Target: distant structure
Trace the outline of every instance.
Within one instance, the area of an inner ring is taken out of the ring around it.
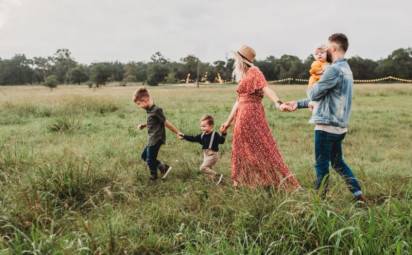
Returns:
[[[201,81],[203,83],[207,83],[205,84],[209,83],[208,78],[207,80],[208,76],[208,72],[206,72],[202,78]]]
[[[191,77],[190,73],[188,73],[186,79],[186,84],[189,84],[190,82],[190,75]]]
[[[217,73],[217,74],[213,82],[215,83],[224,84],[225,82],[222,78],[220,74],[221,73]],[[208,79],[208,72],[207,72],[201,77],[200,82],[203,83],[208,84],[210,83]],[[191,75],[192,74],[188,73],[185,80],[181,80],[183,81],[187,84],[189,84],[195,82],[195,81],[191,79]]]
[[[217,72],[217,76],[216,79],[219,84],[223,84],[224,82],[221,77],[219,72],[218,74]]]

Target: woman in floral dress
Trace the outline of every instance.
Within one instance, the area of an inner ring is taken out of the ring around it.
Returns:
[[[247,46],[242,46],[235,54],[235,65],[234,74],[238,82],[237,93],[238,97],[227,120],[221,127],[222,132],[226,131],[234,121],[234,126],[232,146],[232,178],[234,186],[242,185],[251,187],[268,186],[273,186],[279,189],[291,191],[300,187],[299,183],[295,177],[288,168],[284,161],[272,134],[265,116],[262,100],[265,95],[275,103],[276,107],[285,110],[286,105],[282,104],[275,92],[268,87],[266,79],[260,70],[252,64],[255,57],[255,51],[251,48]]]

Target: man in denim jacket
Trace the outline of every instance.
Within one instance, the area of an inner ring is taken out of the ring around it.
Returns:
[[[309,98],[285,103],[283,110],[288,111],[294,111],[299,108],[307,108],[311,106],[310,101],[316,101],[310,122],[315,124],[315,137],[316,177],[315,188],[320,189],[323,185],[325,194],[327,190],[327,180],[329,173],[329,164],[331,161],[332,166],[345,180],[349,188],[356,200],[366,202],[360,186],[350,167],[344,162],[343,157],[342,142],[345,137],[351,112],[353,81],[353,76],[349,65],[344,57],[348,47],[348,38],[343,34],[334,34],[329,37],[328,51],[331,55],[334,63],[326,69],[319,82],[306,92]]]

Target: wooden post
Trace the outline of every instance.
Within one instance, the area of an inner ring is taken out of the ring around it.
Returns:
[[[200,70],[198,69],[200,69],[199,62],[200,62],[198,59],[197,66],[197,74],[196,78],[197,76],[196,81],[197,88],[199,88],[199,74]]]

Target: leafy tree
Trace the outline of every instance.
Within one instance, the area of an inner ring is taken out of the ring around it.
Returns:
[[[58,81],[61,83],[67,82],[68,81],[67,77],[69,70],[75,67],[77,63],[76,62],[72,57],[71,54],[70,50],[66,49],[58,49],[51,59],[52,63],[53,61],[52,73],[57,76]]]
[[[156,86],[160,83],[165,81],[165,79],[168,74],[168,69],[165,64],[157,63],[151,63],[150,65],[149,63],[148,69],[147,76],[148,74],[147,81],[148,85],[155,86]]]
[[[196,78],[197,72],[198,63],[200,63],[200,59],[193,55],[189,55],[181,59],[182,63],[183,63],[181,72],[182,71],[185,75],[185,78],[189,72],[190,74],[190,76],[194,78]]]
[[[121,81],[123,80],[124,70],[124,65],[121,63],[116,61],[116,62],[109,64],[111,69],[111,80],[116,81]]]
[[[168,69],[169,61],[159,52],[157,52],[151,56],[151,61],[152,62],[148,63],[147,70],[147,81],[148,85],[155,86],[157,86],[159,83],[164,82],[169,72],[169,67]]]
[[[277,59],[273,56],[270,56],[265,59],[266,60],[260,61],[256,61],[256,67],[257,65],[265,76],[267,80],[274,80],[279,79],[279,75],[280,69],[279,60]]]
[[[95,83],[96,87],[99,87],[101,85],[105,85],[109,80],[109,79],[112,75],[110,63],[95,63],[91,65],[90,70],[90,79]]]
[[[68,79],[70,83],[79,84],[80,86],[80,84],[89,80],[89,76],[88,71],[86,66],[81,65],[77,65],[77,66],[69,70],[68,75]]]
[[[168,60],[159,52],[154,53],[151,57],[151,59],[150,57],[152,63],[163,64],[169,63],[168,62]]]
[[[355,80],[356,79],[373,79],[377,77],[377,75],[375,71],[377,67],[378,64],[372,60],[368,59],[364,59],[358,56],[354,56],[347,60],[352,70],[353,75]]]
[[[178,79],[176,77],[176,73],[174,72],[170,72],[166,75],[168,76],[165,78],[166,83],[170,84],[174,84],[178,82]]]
[[[51,75],[47,77],[46,78],[44,84],[44,86],[49,87],[51,91],[58,86],[59,83],[58,78],[56,75]]]
[[[28,60],[25,55],[15,55],[14,57],[8,60],[1,60],[0,65],[0,84],[5,85],[10,84],[8,85],[12,85],[25,84],[32,83],[34,75],[33,69],[31,68],[32,62],[29,58]]]
[[[283,55],[279,60],[280,69],[280,73],[279,77],[280,79],[293,77],[300,78],[301,78],[302,72],[301,74],[301,70],[303,70],[303,64],[301,60],[297,57],[292,55]]]
[[[145,82],[147,79],[147,64],[146,64],[142,62],[138,62],[137,64],[136,62],[136,81],[139,82]]]
[[[381,76],[387,76],[391,75],[396,76],[402,78],[412,78],[412,48],[402,49],[402,48],[394,51],[385,59],[378,61],[378,65],[375,71]]]
[[[136,63],[132,62],[130,62],[124,66],[124,75],[123,75],[125,83],[126,82],[136,82],[137,80],[137,67]]]
[[[225,69],[226,71],[222,77],[225,80],[230,81],[228,80],[232,81],[233,79],[233,72],[234,64],[234,60],[235,59],[231,58],[226,61],[226,67]]]
[[[232,80],[234,59],[230,58],[225,61],[219,60],[210,64],[202,61],[194,55],[189,55],[176,62],[170,61],[159,52],[154,53],[148,63],[142,62],[131,62],[127,64],[116,62],[95,63],[88,65],[78,65],[68,49],[59,49],[50,57],[34,57],[32,60],[21,54],[8,59],[0,59],[0,85],[31,84],[35,83],[40,84],[44,83],[49,76],[56,75],[59,84],[66,82],[79,84],[88,80],[99,85],[112,81],[135,82],[147,82],[153,86],[163,82],[173,83],[186,80],[188,73],[194,81],[199,67],[199,78],[203,79],[207,73],[207,81],[214,82],[218,73],[224,81]],[[348,59],[355,79],[371,79],[388,76],[395,76],[407,79],[412,79],[412,48],[394,50],[388,57],[376,61],[355,56]],[[310,66],[313,61],[312,54],[303,61],[294,55],[284,55],[279,58],[270,56],[263,60],[258,60],[254,63],[259,67],[268,81],[291,77],[296,78],[308,78]]]
[[[53,64],[50,57],[47,58],[43,57],[34,57],[33,60],[33,69],[35,78],[34,79],[35,82],[40,83],[45,81],[46,77],[50,75],[52,71]]]

